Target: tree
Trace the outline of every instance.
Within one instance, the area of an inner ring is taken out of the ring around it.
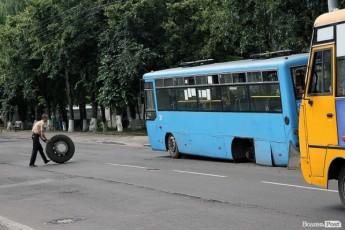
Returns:
[[[126,113],[128,107],[136,106],[136,101],[139,94],[140,79],[145,72],[176,66],[183,61],[212,58],[217,62],[248,58],[251,54],[282,49],[291,49],[297,52],[307,52],[310,42],[313,23],[316,17],[327,11],[327,2],[323,0],[308,1],[286,0],[250,0],[246,1],[224,0],[51,0],[0,0],[0,90],[1,110],[11,113],[18,109],[21,120],[25,119],[27,104],[30,110],[44,108],[49,115],[58,108],[65,119],[67,103],[69,108],[69,132],[74,129],[73,105],[80,105],[81,115],[85,119],[85,105],[91,103],[93,107],[93,120],[97,119],[98,107],[115,107],[118,114]],[[339,7],[345,7],[345,0],[339,0]],[[82,129],[86,129],[86,120]]]
[[[99,46],[100,50],[100,65],[98,75],[98,81],[100,85],[99,92],[97,98],[100,104],[105,107],[112,105],[116,107],[117,112],[121,115],[122,111],[126,111],[126,107],[132,105],[136,105],[136,99],[139,93],[139,80],[148,67],[153,65],[154,62],[156,66],[162,66],[162,61],[159,61],[160,37],[163,32],[161,25],[161,19],[164,18],[165,4],[158,0],[142,0],[136,1],[132,0],[130,1],[119,1],[107,7],[105,13],[108,23],[108,27],[101,33]]]
[[[26,5],[26,1],[20,0],[0,0],[0,24],[5,24],[6,18],[9,16],[13,16],[18,14],[24,10],[27,4]]]

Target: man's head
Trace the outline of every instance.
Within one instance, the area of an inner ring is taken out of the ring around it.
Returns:
[[[43,114],[42,116],[42,120],[45,122],[47,122],[48,118],[48,115],[47,114]]]

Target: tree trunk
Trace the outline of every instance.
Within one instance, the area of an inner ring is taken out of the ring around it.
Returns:
[[[110,112],[111,126],[111,128],[116,128],[116,110],[115,106],[114,109],[112,105],[110,108],[111,111]]]
[[[138,113],[138,117],[141,128],[141,129],[144,128],[143,125],[143,120],[141,116],[141,110],[140,97],[138,97],[136,103],[137,101],[136,105],[137,113]]]
[[[116,118],[116,122],[117,130],[118,132],[122,132],[123,131],[122,120],[122,116],[121,115],[117,115]]]
[[[88,128],[87,123],[87,119],[86,106],[84,101],[82,98],[82,102],[79,104],[80,120],[82,123],[82,131],[87,131]]]
[[[137,121],[136,118],[136,109],[134,105],[133,105],[129,107],[129,111],[130,123],[131,130],[136,130]]]
[[[96,100],[96,84],[94,84],[94,88],[92,92],[91,97],[92,112],[90,124],[89,130],[95,132],[97,132],[98,127],[97,120],[98,108],[98,104]]]
[[[65,104],[61,101],[60,100],[59,105],[60,111],[58,121],[59,125],[59,129],[65,131],[66,131],[66,126],[67,116],[67,112],[65,106]],[[64,129],[63,123],[65,124],[65,128]]]
[[[74,132],[74,120],[73,103],[73,99],[72,95],[71,84],[70,80],[69,73],[67,66],[65,68],[65,76],[67,92],[68,103],[69,113],[69,119],[68,128],[68,132]]]
[[[108,127],[105,114],[105,107],[101,106],[101,112],[102,120],[103,132],[107,132],[108,128],[107,130]]]

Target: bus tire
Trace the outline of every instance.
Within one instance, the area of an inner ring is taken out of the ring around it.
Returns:
[[[57,135],[53,136],[47,144],[45,150],[46,148],[47,157],[48,155],[49,159],[56,163],[64,163],[71,159],[73,156],[75,151],[75,147],[73,142],[68,136],[60,134],[61,135]]]
[[[345,209],[345,165],[344,165],[341,170],[339,174],[338,181],[338,188],[340,199],[342,203],[342,205]]]
[[[180,155],[177,143],[175,137],[171,134],[170,133],[167,139],[167,145],[168,151],[171,157],[175,159],[180,158]]]

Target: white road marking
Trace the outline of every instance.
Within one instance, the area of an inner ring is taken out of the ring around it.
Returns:
[[[208,174],[195,172],[185,171],[176,170],[172,170],[172,171],[180,173],[185,173],[197,175],[209,176],[216,177],[224,178],[228,176],[217,175],[215,174]],[[108,165],[124,167],[136,168],[143,169],[148,169],[150,168],[139,166],[131,165],[117,164],[111,163],[107,163]]]
[[[0,216],[0,229],[2,229],[1,225],[2,226],[6,227],[6,229],[17,230],[34,230],[34,229],[25,225],[23,225],[14,221],[8,219],[4,217]]]
[[[28,186],[41,184],[48,183],[53,181],[53,179],[47,178],[48,179],[32,180],[24,182],[17,183],[13,184],[8,184],[2,185],[1,184],[0,189],[9,188],[20,186]]]
[[[118,166],[125,167],[138,168],[143,169],[147,169],[147,167],[136,166],[132,165],[126,165],[120,164],[106,163],[109,165]]]
[[[227,176],[212,174],[208,174],[195,172],[185,171],[176,170],[172,170],[172,171],[182,173],[192,174],[199,175],[207,176],[218,177],[223,178],[227,177]]]
[[[301,188],[313,190],[326,191],[330,192],[334,192],[338,193],[338,191],[336,190],[323,189],[319,188],[309,187],[296,185],[288,184],[279,183],[266,181],[260,181],[263,183],[276,185],[285,186],[292,187]]]
[[[29,156],[31,154],[25,153],[17,153],[17,154],[25,156]]]

